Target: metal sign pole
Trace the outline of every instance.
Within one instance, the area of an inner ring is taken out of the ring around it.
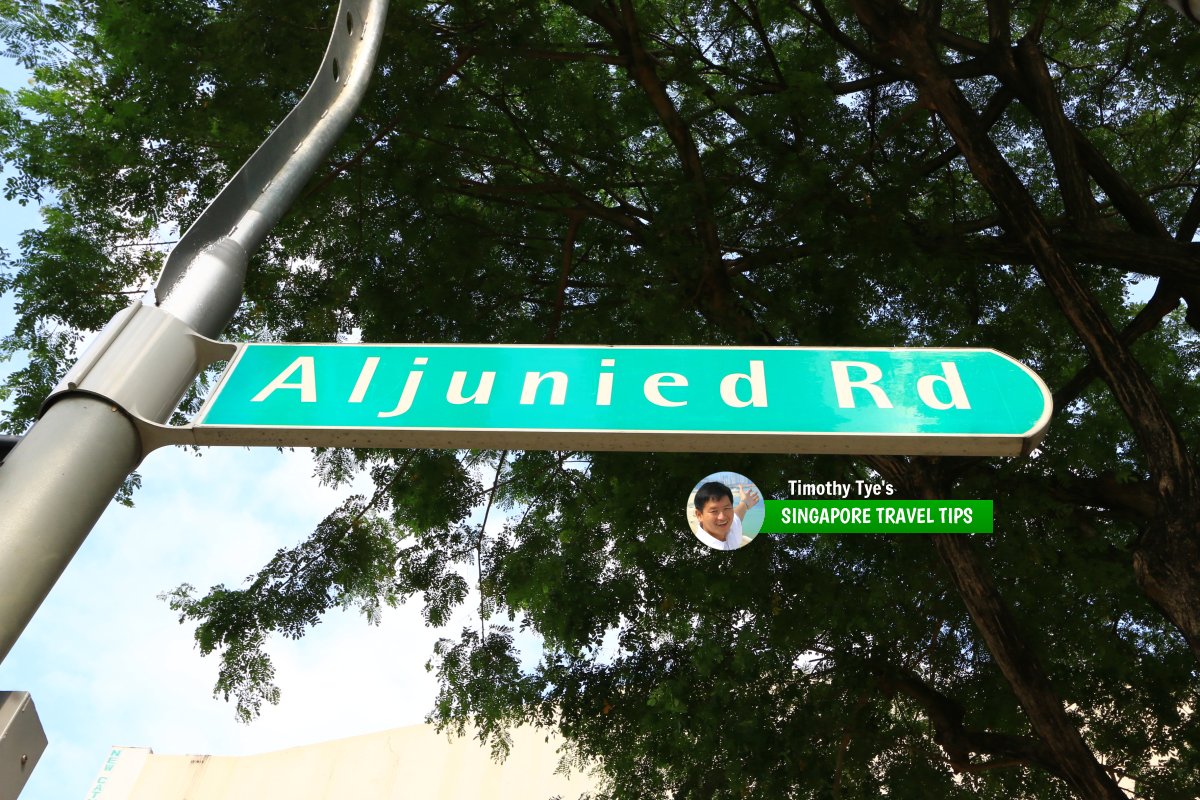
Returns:
[[[114,318],[46,402],[41,418],[0,465],[0,661],[5,657],[118,489],[148,451],[130,417],[165,422],[197,375],[217,355],[209,338],[220,334],[240,304],[247,257],[282,216],[351,119],[366,89],[382,37],[388,0],[340,0],[331,39],[317,75],[304,97],[239,171],[172,250],[155,290],[156,305],[135,304]]]

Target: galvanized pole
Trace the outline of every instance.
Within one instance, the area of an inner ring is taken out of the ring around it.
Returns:
[[[137,303],[116,315],[47,401],[40,419],[0,465],[0,662],[5,657],[115,494],[149,449],[145,434],[150,423],[165,423],[200,371],[219,355],[220,347],[209,340],[220,335],[241,302],[247,257],[281,217],[350,121],[367,87],[382,37],[388,0],[340,0],[332,36],[316,78],[301,101],[241,169],[172,250],[155,290],[156,305]]]

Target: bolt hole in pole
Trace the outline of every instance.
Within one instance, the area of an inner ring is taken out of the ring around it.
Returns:
[[[332,60],[332,72],[333,78],[335,82],[340,82],[340,76],[339,63],[337,59]]]
[[[347,34],[353,36],[353,21],[352,14],[348,12],[346,15],[346,22]]]

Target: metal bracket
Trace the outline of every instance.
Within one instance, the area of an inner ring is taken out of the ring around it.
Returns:
[[[212,340],[197,333],[176,317],[154,306],[137,303],[117,313],[45,401],[41,413],[68,395],[83,394],[103,399],[121,411],[133,421],[142,437],[142,456],[165,443],[186,443],[186,439],[167,441],[157,430],[174,430],[153,421],[167,419],[177,406],[199,372],[213,363],[230,358],[237,351],[238,345]]]
[[[238,348],[206,337],[218,335],[239,306],[247,257],[281,217],[352,117],[366,89],[381,41],[388,0],[340,0],[334,28],[318,72],[304,96],[197,219],[169,255],[155,290],[156,306],[136,303],[116,315],[43,404],[42,413],[69,393],[88,394],[110,402],[134,422],[141,437],[142,455],[166,444],[194,444],[190,428],[163,426],[198,373],[213,362],[229,358]]]
[[[16,800],[45,749],[47,744],[47,739],[29,692],[0,692],[0,800]]]

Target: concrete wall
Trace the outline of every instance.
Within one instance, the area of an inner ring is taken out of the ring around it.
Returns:
[[[579,798],[596,788],[595,780],[577,772],[567,776],[554,774],[559,766],[558,739],[528,727],[512,731],[513,747],[504,763],[493,762],[488,749],[472,738],[448,739],[430,726],[420,725],[251,756],[159,755],[142,748],[113,748],[104,764],[125,766],[123,780],[106,780],[98,794],[94,785],[85,800],[261,800],[280,797],[289,800],[539,800]]]

